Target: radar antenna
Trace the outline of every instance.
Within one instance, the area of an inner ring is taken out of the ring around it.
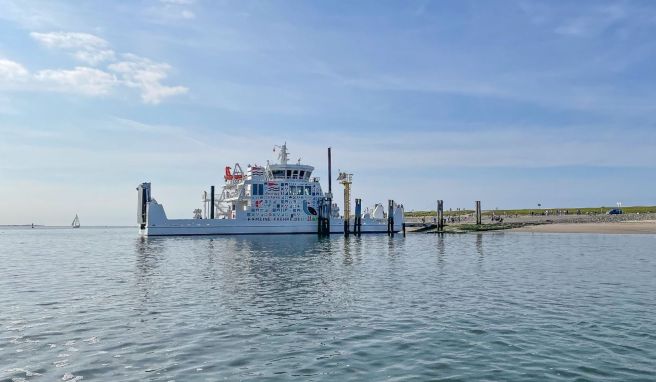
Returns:
[[[280,164],[284,165],[288,164],[288,159],[289,153],[287,150],[286,142],[282,145],[274,145],[273,151],[275,152],[277,147],[279,150],[278,159],[280,160]]]

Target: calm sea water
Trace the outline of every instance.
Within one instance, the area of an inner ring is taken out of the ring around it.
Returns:
[[[513,233],[443,236],[432,235],[340,237],[288,236],[175,238],[139,238],[135,229],[6,229],[0,230],[0,380],[138,381],[295,380],[596,381],[656,381],[656,237],[644,235],[575,235]]]

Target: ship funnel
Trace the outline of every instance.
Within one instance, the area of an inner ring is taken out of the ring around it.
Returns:
[[[137,223],[139,224],[141,229],[144,229],[147,223],[147,203],[151,201],[151,183],[142,183],[137,187],[138,195]]]

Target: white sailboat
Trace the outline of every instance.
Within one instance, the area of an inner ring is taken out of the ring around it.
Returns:
[[[74,228],[78,228],[80,227],[80,223],[78,215],[76,214],[74,219],[71,225],[73,229]]]

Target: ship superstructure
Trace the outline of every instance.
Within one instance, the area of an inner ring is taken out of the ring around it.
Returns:
[[[273,149],[278,151],[278,163],[269,163],[265,166],[248,165],[244,171],[239,164],[225,168],[224,184],[220,192],[216,193],[213,186],[209,192],[204,191],[201,198],[202,209],[195,209],[193,219],[168,219],[161,204],[151,197],[151,183],[142,183],[137,189],[139,193],[138,221],[140,233],[144,235],[188,235],[314,233],[321,232],[321,220],[327,220],[330,233],[341,233],[352,228],[344,225],[344,221],[352,222],[356,219],[341,218],[337,204],[331,203],[332,195],[323,192],[318,178],[312,176],[315,167],[301,163],[300,159],[295,163],[290,163],[286,143]],[[385,215],[382,205],[377,205],[372,212],[367,212],[362,216],[360,229],[362,233],[399,231],[403,223],[403,206],[394,204]],[[394,220],[391,230],[389,224],[390,220]]]

